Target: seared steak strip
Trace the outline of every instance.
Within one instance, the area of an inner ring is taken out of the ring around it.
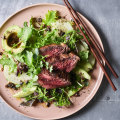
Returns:
[[[40,54],[44,55],[42,56],[47,56],[47,58],[55,56],[57,56],[62,53],[67,53],[69,50],[68,46],[66,44],[62,43],[60,44],[62,45],[53,44],[45,46],[40,48]]]
[[[45,69],[44,68],[38,76],[38,83],[43,87],[47,89],[51,89],[55,88],[64,87],[70,85],[71,83],[69,80],[69,75],[67,73],[55,71],[51,73],[47,70]]]
[[[61,45],[53,44],[45,46],[40,48],[40,52],[43,56],[47,56],[46,59],[46,61],[50,63],[53,67],[53,70],[51,74],[48,70],[44,69],[43,68],[41,72],[38,76],[38,83],[43,87],[47,89],[52,89],[56,88],[63,87],[70,85],[71,83],[69,79],[69,72],[71,72],[75,67],[77,63],[80,59],[80,58],[73,53],[68,53],[69,49],[70,50],[67,45],[62,43]]]
[[[80,59],[80,58],[73,53],[68,53],[70,54],[61,54],[58,56],[52,57],[47,59],[47,63],[48,61],[52,66],[53,64],[53,68],[59,70],[64,71],[69,73],[70,72],[74,69],[77,63]]]

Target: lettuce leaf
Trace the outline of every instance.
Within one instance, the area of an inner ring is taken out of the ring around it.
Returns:
[[[28,66],[33,66],[33,53],[28,51],[26,51],[26,54],[25,61]]]
[[[53,22],[55,22],[58,17],[57,15],[57,11],[51,11],[53,10],[49,11],[48,12],[45,17],[45,19],[43,19],[43,23],[47,25],[49,25]]]
[[[10,72],[12,72],[16,71],[17,67],[16,63],[15,62],[12,57],[10,58],[5,55],[2,55],[2,58],[0,60],[0,64],[4,66],[3,67],[6,65],[8,65],[10,69]]]
[[[23,27],[21,31],[18,33],[18,37],[21,38],[22,41],[25,42],[29,40],[31,38],[32,34],[32,29],[29,27],[25,27],[27,26]]]

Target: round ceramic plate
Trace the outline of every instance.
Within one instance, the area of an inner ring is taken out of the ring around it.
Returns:
[[[88,103],[93,97],[97,91],[101,83],[103,77],[103,73],[101,69],[98,64],[97,62],[96,65],[92,73],[91,72],[92,78],[90,81],[90,85],[86,88],[80,91],[80,97],[72,97],[72,100],[74,104],[72,107],[68,108],[60,108],[56,107],[53,105],[50,106],[52,107],[46,108],[40,105],[38,105],[34,107],[27,107],[19,106],[21,102],[22,101],[15,98],[12,97],[12,92],[5,88],[5,86],[7,82],[2,72],[0,72],[0,94],[6,103],[17,111],[28,117],[38,119],[57,119],[65,117],[70,115],[78,111],[88,104]],[[7,19],[0,29],[0,49],[2,49],[1,42],[3,35],[4,32],[9,26],[14,25],[23,26],[23,22],[26,21],[30,21],[28,20],[32,17],[30,16],[36,17],[40,17],[38,16],[44,17],[48,10],[56,10],[60,12],[61,16],[64,16],[65,18],[70,20],[71,18],[69,13],[65,6],[54,4],[37,4],[23,9],[19,11]],[[98,38],[100,44],[103,49],[103,46],[100,38],[97,32],[91,23],[84,17],[80,14],[83,18],[84,20],[91,29],[93,32],[96,38]]]

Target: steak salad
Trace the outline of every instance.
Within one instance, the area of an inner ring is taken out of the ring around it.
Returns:
[[[89,85],[89,81],[92,77],[88,73],[94,68],[95,60],[88,46],[84,40],[82,36],[75,26],[74,21],[71,20],[69,21],[64,18],[60,17],[58,11],[48,11],[44,18],[39,17],[37,18],[32,17],[29,22],[24,22],[23,28],[15,25],[8,27],[3,36],[2,44],[3,50],[0,54],[1,56],[0,63],[2,66],[2,70],[6,79],[9,83],[5,87],[15,90],[15,94],[12,96],[16,98],[21,98],[23,102],[22,101],[21,105],[26,106],[31,106],[36,104],[34,103],[45,103],[49,107],[52,102],[57,106],[60,107],[64,106],[67,107],[74,103],[71,102],[71,97],[77,95],[80,90]],[[84,30],[85,29],[81,28],[85,34]],[[89,39],[87,35],[85,36]]]

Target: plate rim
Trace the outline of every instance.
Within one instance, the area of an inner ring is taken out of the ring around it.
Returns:
[[[47,5],[54,6],[58,6],[63,7],[67,9],[65,5],[53,3],[38,3],[30,5],[29,5],[25,7],[21,8],[15,12],[8,16],[6,20],[3,20],[5,21],[1,24],[0,29],[1,31],[1,29],[6,23],[8,21],[17,14],[20,13],[20,12],[33,7],[38,6],[43,6]],[[91,97],[90,97],[86,100],[88,101],[83,104],[85,105],[82,105],[81,109],[79,109],[68,115],[66,115],[63,117],[54,118],[57,119],[55,120],[68,117],[74,114],[82,109],[91,101],[98,91],[102,82],[104,75],[103,71],[101,69],[101,80],[97,86],[95,90],[93,90],[93,94],[92,92]],[[8,101],[5,100],[4,97],[1,96],[1,94],[0,94],[0,98],[11,108],[18,113],[19,113],[24,116],[34,119],[39,119],[41,118],[33,117],[31,116],[23,113],[19,111],[15,108],[11,106],[8,102]],[[81,16],[82,14],[82,17],[86,19],[92,26],[98,35],[98,36],[100,39],[101,46],[100,44],[101,48],[102,47],[104,53],[104,48],[103,43],[101,39],[99,34],[94,26],[91,22],[92,21],[88,21],[90,20],[84,16],[84,15],[79,12],[78,12]],[[49,119],[47,120],[54,120],[51,118]],[[105,66],[105,62],[103,59],[104,64]]]

